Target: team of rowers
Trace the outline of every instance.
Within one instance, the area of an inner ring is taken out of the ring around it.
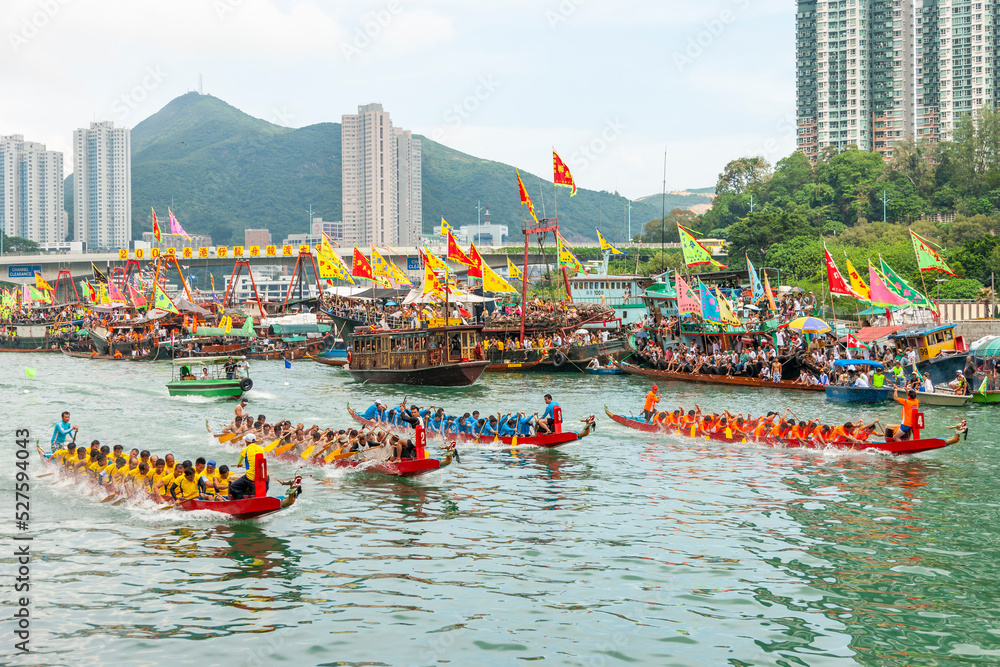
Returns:
[[[879,420],[869,423],[860,420],[834,426],[823,424],[817,419],[806,421],[799,419],[787,407],[784,413],[770,412],[758,417],[735,415],[726,410],[721,413],[703,413],[699,405],[695,404],[695,409],[686,411],[681,405],[674,411],[658,410],[656,406],[660,399],[657,385],[653,385],[651,391],[646,395],[642,417],[646,423],[658,425],[662,430],[675,430],[688,433],[693,437],[701,435],[720,435],[730,438],[746,437],[755,439],[774,438],[787,442],[813,446],[821,446],[832,443],[863,443],[873,435],[890,437],[895,440],[905,437],[914,425],[918,402],[913,391],[908,392],[905,398],[897,399],[903,407],[903,420],[901,425],[883,429]]]
[[[530,414],[523,412],[481,416],[479,411],[466,412],[460,416],[447,414],[444,409],[432,405],[426,408],[412,407],[420,418],[429,436],[439,435],[445,438],[467,435],[477,438],[508,437],[526,437],[536,434],[544,434],[554,432],[557,404],[549,393],[544,396],[545,407],[540,416],[538,412]],[[381,400],[377,400],[361,414],[364,419],[398,428],[405,428],[408,423],[404,409],[389,408]]]

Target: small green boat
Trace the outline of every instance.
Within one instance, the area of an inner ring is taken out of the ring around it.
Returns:
[[[169,396],[193,396],[238,398],[253,387],[253,382],[250,378],[244,356],[226,356],[224,357],[189,357],[174,359],[172,377],[167,386]]]
[[[975,403],[985,403],[989,404],[1000,403],[1000,390],[995,390],[991,391],[988,391],[984,393],[977,391],[972,394],[970,398],[970,402]]]

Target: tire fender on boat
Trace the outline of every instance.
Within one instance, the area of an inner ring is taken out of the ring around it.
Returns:
[[[249,391],[253,386],[253,382],[251,378],[243,378],[240,382],[240,387],[243,392]]]
[[[564,353],[560,351],[556,351],[553,356],[553,366],[557,368],[561,367],[568,361],[568,357]]]

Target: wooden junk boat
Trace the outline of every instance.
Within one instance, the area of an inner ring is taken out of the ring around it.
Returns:
[[[302,476],[296,476],[289,484],[289,490],[286,496],[268,496],[266,483],[267,475],[267,465],[264,456],[258,456],[255,463],[255,480],[254,497],[235,500],[207,500],[193,499],[176,503],[171,500],[151,492],[119,489],[113,486],[101,485],[100,488],[121,493],[124,497],[139,500],[148,499],[155,503],[164,505],[163,509],[169,506],[182,511],[208,510],[228,515],[237,520],[255,519],[290,507],[301,493]],[[51,454],[36,446],[39,454],[47,467],[62,471],[50,460]]]
[[[563,421],[561,407],[557,405],[554,411],[555,424],[553,433],[530,436],[517,436],[517,445],[551,448],[579,440],[587,436],[595,427],[596,420],[593,415],[582,421],[586,421],[586,427],[579,433],[562,430]],[[497,441],[507,445],[512,444],[513,438],[508,436],[477,436],[470,434],[458,434],[453,436],[449,435],[441,440],[454,440],[460,443],[485,442]],[[348,405],[347,409],[352,418],[360,423],[371,427],[380,426],[398,435],[404,435],[409,433],[409,429],[394,426],[366,419]],[[434,437],[442,437],[436,433]]]
[[[605,412],[612,420],[629,428],[650,433],[665,433],[728,443],[746,443],[750,442],[775,447],[804,448],[821,450],[828,448],[857,451],[866,450],[875,450],[895,455],[909,455],[942,448],[957,443],[961,434],[957,432],[947,440],[936,438],[921,439],[920,432],[924,427],[924,413],[917,413],[916,427],[912,431],[912,436],[899,441],[885,440],[870,440],[859,443],[845,442],[836,442],[824,444],[812,443],[807,441],[782,439],[769,436],[762,438],[740,434],[735,435],[727,429],[727,433],[695,434],[694,427],[687,431],[676,429],[666,430],[659,425],[645,422],[632,416],[612,414],[605,405]]]
[[[466,386],[475,383],[490,363],[484,359],[481,335],[483,327],[474,325],[447,325],[416,329],[355,331],[350,341],[347,370],[355,380],[375,384],[399,384],[429,386]]]

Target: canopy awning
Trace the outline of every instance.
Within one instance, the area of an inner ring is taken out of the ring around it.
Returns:
[[[205,366],[216,365],[223,365],[232,362],[243,361],[247,358],[243,356],[227,356],[225,357],[186,357],[173,359],[172,364],[175,367],[201,365]]]
[[[254,333],[240,328],[232,328],[228,333],[222,328],[199,326],[196,331],[190,327],[187,328],[187,332],[201,337],[221,337],[223,336],[248,338],[256,336]]]
[[[878,361],[861,359],[838,359],[832,364],[837,367],[862,366],[866,366],[875,367],[880,369],[884,368],[884,365]]]
[[[273,335],[297,335],[313,333],[324,334],[332,332],[332,326],[324,324],[273,324],[268,327],[268,332]]]
[[[180,298],[174,301],[176,307],[183,312],[189,312],[205,316],[213,314],[211,312],[197,305],[190,302],[183,298]]]
[[[979,346],[975,349],[974,356],[979,359],[993,359],[1000,358],[1000,336],[987,341]]]

